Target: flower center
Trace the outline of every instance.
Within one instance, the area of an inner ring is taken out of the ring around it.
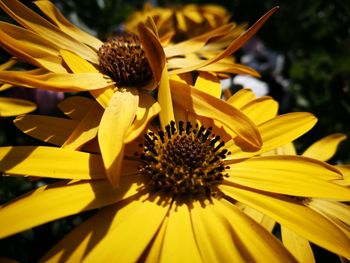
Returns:
[[[98,52],[101,70],[112,78],[116,82],[117,86],[126,86],[141,87],[149,83],[152,78],[152,72],[142,47],[141,43],[135,34],[125,34],[110,39],[101,46]]]
[[[165,190],[175,195],[204,195],[208,196],[215,195],[217,191],[216,186],[223,181],[224,177],[228,175],[223,172],[229,167],[225,167],[223,161],[230,152],[223,148],[224,142],[220,141],[220,136],[216,136],[211,133],[212,128],[194,127],[188,122],[185,126],[180,120],[178,131],[175,127],[174,121],[166,127],[166,132],[160,131],[156,133],[150,132],[145,135],[145,141],[144,145],[140,145],[143,149],[141,156],[143,163],[139,168],[139,172],[149,178],[149,186],[155,190]]]

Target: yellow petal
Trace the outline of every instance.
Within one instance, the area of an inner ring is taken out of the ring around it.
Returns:
[[[75,73],[98,73],[98,70],[91,64],[79,56],[67,50],[60,50],[60,53],[63,59],[70,69]],[[110,86],[103,89],[93,90],[89,91],[103,107],[106,108],[110,99],[113,96],[115,87],[114,87],[113,83],[110,83]]]
[[[172,96],[170,88],[170,85],[168,77],[168,73],[166,67],[164,67],[163,70],[158,91],[158,102],[160,106],[161,110],[160,109],[159,117],[161,125],[161,126],[164,130],[166,126],[170,124],[170,122],[175,120],[175,118],[173,108]]]
[[[78,150],[86,143],[90,141],[97,136],[98,129],[103,113],[103,109],[100,105],[96,103],[97,104],[93,104],[86,114],[82,119],[77,125],[62,146],[67,149]]]
[[[75,52],[84,58],[94,63],[98,63],[98,58],[96,52],[91,49],[79,41],[76,40],[62,31],[42,17],[17,0],[7,1],[0,0],[0,7],[9,15],[20,24],[28,29],[33,31],[54,45],[58,46],[62,49],[67,49]]]
[[[124,140],[125,143],[129,143],[135,139],[143,132],[147,125],[160,111],[160,106],[155,100],[152,96],[145,92],[141,91],[140,93],[139,100],[139,105],[136,112],[136,117],[134,121],[130,127]]]
[[[148,263],[159,262],[161,253],[162,252],[162,248],[165,232],[167,227],[168,217],[166,217],[162,223],[151,245],[150,246],[149,252],[147,253],[146,258],[143,262]]]
[[[266,230],[252,219],[246,215],[233,204],[224,199],[218,201],[213,198],[213,207],[222,218],[226,218],[230,233],[234,236],[233,239],[235,244],[238,248],[244,258],[244,262],[257,262],[261,260],[268,262],[297,262],[292,256],[273,235]]]
[[[168,58],[195,52],[200,49],[212,38],[224,36],[226,34],[234,27],[232,23],[230,23],[222,26],[209,32],[174,45],[163,48],[167,58]]]
[[[119,91],[115,92],[108,105],[102,117],[98,133],[98,139],[104,164],[107,172],[107,176],[111,183],[116,187],[118,184],[120,174],[122,155],[124,147],[124,140],[131,125],[134,119],[138,105],[139,98],[137,90],[130,88],[124,91]]]
[[[256,33],[268,19],[270,16],[278,10],[278,7],[274,7],[276,8],[273,8],[264,15],[251,27],[237,38],[234,39],[231,43],[226,49],[216,56],[210,59],[192,66],[172,71],[173,74],[178,74],[195,70],[199,69],[208,65],[216,62],[232,54],[236,51],[247,42],[250,38],[256,34]]]
[[[199,72],[199,75],[196,80],[194,87],[202,91],[203,92],[207,93],[214,97],[219,98],[221,98],[222,89],[220,80],[215,74],[207,72]]]
[[[316,211],[320,211],[321,213],[325,213],[331,217],[339,219],[348,225],[350,225],[350,206],[342,203],[329,200],[317,199],[311,199],[311,200],[308,204],[308,206],[316,210]]]
[[[246,214],[258,223],[267,230],[267,231],[272,233],[273,229],[274,228],[276,224],[275,220],[272,219],[259,211],[256,210],[246,205],[239,202],[237,202],[236,205],[238,207]]]
[[[245,152],[240,149],[237,145],[233,145],[227,148],[233,153],[228,159],[232,158],[232,159],[248,157],[254,155],[260,154],[274,149],[286,144],[294,140],[302,135],[311,129],[317,121],[313,114],[300,112],[296,112],[294,113],[289,113],[278,116],[259,125],[258,128],[262,138],[263,144],[260,151],[254,152]]]
[[[138,31],[139,35],[138,36],[142,44],[142,47],[144,51],[149,64],[152,71],[154,80],[156,84],[158,84],[163,74],[166,61],[166,58],[162,47],[157,36],[148,28],[144,24],[140,23],[138,26]]]
[[[159,262],[165,262],[169,263],[174,262],[202,262],[201,258],[200,253],[196,244],[196,240],[193,232],[192,223],[190,215],[190,208],[185,204],[181,204],[177,205],[173,205],[168,217],[167,227],[164,236],[163,244]]]
[[[9,69],[10,68],[15,65],[18,61],[17,58],[13,57],[11,58],[7,61],[4,63],[0,65],[0,71]]]
[[[38,1],[34,1],[34,3],[50,20],[64,32],[78,41],[80,41],[89,46],[95,48],[93,49],[98,50],[103,43],[103,42],[89,34],[81,30],[68,21],[54,5],[50,1],[44,0],[40,0]]]
[[[228,186],[224,185],[220,185],[220,189],[227,195],[256,209],[269,216],[296,233],[310,241],[337,254],[339,254],[349,258],[350,254],[349,248],[350,246],[350,240],[340,229],[320,214],[286,196],[280,196],[266,195],[262,193],[256,192],[241,188]]]
[[[120,190],[116,191],[107,180],[99,180],[88,182],[68,183],[57,183],[56,185],[44,186],[20,198],[15,201],[1,207],[0,212],[0,220],[2,227],[0,230],[0,237],[2,238],[59,218],[112,204],[131,196],[137,193],[140,181],[139,176],[128,176],[121,179]],[[25,218],[25,220],[18,220],[18,218]]]
[[[282,239],[284,246],[295,256],[299,263],[300,262],[308,262],[312,263],[316,261],[315,260],[310,244],[305,238],[301,237],[290,230],[286,227],[282,225],[281,227],[281,231]]]
[[[257,98],[256,97],[254,93],[253,93],[251,89],[243,88],[242,88],[234,94],[229,98],[228,97],[227,103],[228,103],[235,107],[239,109],[246,105],[250,102]]]
[[[32,102],[26,100],[20,99],[10,98],[6,98],[0,97],[0,116],[2,117],[6,117],[15,116],[31,112],[37,109],[36,105]]]
[[[136,199],[141,198],[137,193],[137,195],[130,197],[135,200],[126,203],[122,201],[104,208],[96,214],[74,229],[70,232],[43,257],[39,262],[82,262],[88,251],[97,245],[101,238],[108,235],[114,228],[129,217],[142,203]]]
[[[23,28],[6,23],[0,21],[0,30],[1,34],[0,45],[9,52],[13,55],[33,65],[44,68],[50,71],[58,73],[63,73],[67,71],[62,65],[59,55],[57,46],[54,45],[42,38],[38,35],[30,31]]]
[[[14,124],[23,132],[37,139],[59,146],[61,146],[67,139],[76,126],[77,122],[67,119],[49,116],[31,115],[18,116],[14,121]]]
[[[278,110],[278,102],[267,96],[265,96],[254,100],[250,102],[241,108],[241,111],[247,116],[257,125],[274,118],[277,114]]]
[[[52,178],[69,179],[97,179],[106,178],[106,176],[101,157],[98,155],[52,147],[42,146],[37,147],[27,146],[17,146],[15,147],[0,147],[0,170],[5,173],[10,174],[26,175]]]
[[[46,90],[71,92],[76,91],[83,91],[100,89],[108,86],[112,84],[108,80],[104,78],[102,74],[98,73],[81,73],[77,74],[57,73],[49,73],[45,74],[35,75],[28,71],[27,72],[17,71],[0,71],[0,81],[6,82],[16,86],[32,87],[41,88]]]
[[[261,146],[261,139],[256,127],[251,120],[238,110],[225,102],[209,95],[197,89],[180,82],[170,80],[171,86],[171,90],[174,103],[183,108],[198,115],[208,117],[217,120],[234,133],[236,134],[244,141],[245,145],[251,149],[258,150]]]
[[[219,215],[214,209],[213,205],[208,202],[204,206],[197,202],[193,202],[193,209],[191,209],[191,215],[193,231],[195,235],[202,258],[203,262],[244,262],[244,256],[240,252],[238,248],[235,244],[235,236],[231,234],[230,224],[227,222],[232,219],[221,215]]]
[[[226,180],[233,183],[265,191],[290,195],[310,197],[331,198],[347,201],[350,200],[350,189],[340,186],[327,180],[341,179],[341,175],[339,171],[332,166],[317,160],[299,156],[284,156],[267,156],[250,158],[242,162],[232,164],[228,172],[229,176]]]
[[[143,201],[135,211],[129,214],[128,218],[113,228],[108,235],[102,237],[98,244],[92,249],[83,262],[137,262],[152,240],[163,221],[170,207],[169,202],[162,203],[160,198],[153,197],[153,198]]]
[[[310,157],[324,161],[328,161],[329,159],[333,157],[336,152],[338,146],[342,141],[346,139],[346,135],[341,133],[337,133],[325,137],[318,141],[313,144],[308,148],[305,151],[302,155],[305,156]]]
[[[62,101],[58,104],[58,108],[66,115],[72,119],[78,121],[79,121],[85,116],[88,111],[92,106],[92,105],[96,103],[94,100],[85,97],[79,96],[71,96],[73,97],[69,97]]]
[[[212,64],[210,64],[206,66],[200,68],[199,71],[204,71],[217,72],[224,73],[237,74],[250,75],[256,77],[260,77],[260,75],[257,71],[250,67],[240,64],[232,62],[228,63],[228,62],[219,61]]]
[[[334,166],[343,174],[343,176],[342,180],[335,180],[334,182],[338,184],[346,186],[350,186],[350,165],[338,165]]]

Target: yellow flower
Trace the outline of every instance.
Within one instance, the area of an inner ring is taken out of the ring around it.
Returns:
[[[338,201],[314,197],[299,197],[297,200],[305,206],[304,214],[310,211],[318,213],[318,217],[324,217],[324,220],[328,221],[349,236],[350,232],[350,207],[344,203]],[[282,223],[280,225],[282,241],[284,245],[295,257],[300,262],[315,262],[313,252],[307,235],[295,230],[291,230],[289,226]],[[343,134],[338,133],[327,136],[316,142],[303,152],[301,156],[305,158],[314,158],[310,160],[328,161],[335,154],[338,144],[347,137]],[[248,205],[238,203],[237,205],[247,214],[271,233],[276,225],[276,219],[272,219],[269,214]],[[235,106],[245,112],[251,103],[256,99],[254,94],[249,89],[242,89],[228,99]],[[290,158],[297,155],[294,144],[291,143],[262,154],[267,156],[276,155]],[[343,174],[343,176],[335,178],[332,177],[324,178],[338,184],[348,185],[346,180],[343,177],[347,166],[342,165],[336,166]],[[261,100],[260,105],[268,109],[277,111],[277,103],[266,97],[262,97],[257,100]],[[337,253],[329,243],[322,246],[335,253]],[[265,105],[261,105],[264,100]],[[330,169],[338,170],[331,167]]]
[[[16,116],[34,111],[37,107],[34,103],[26,100],[14,98],[6,97],[0,97],[0,117],[7,117]],[[13,58],[8,61],[0,65],[0,71],[2,71],[7,69],[11,67],[16,63],[16,59]],[[8,89],[12,87],[12,85],[4,84],[3,83],[0,87],[0,91],[3,91]]]
[[[128,19],[125,23],[126,30],[130,32],[137,32],[137,25],[141,22],[145,22],[150,17],[153,19],[159,33],[160,39],[164,39],[164,42],[169,41],[169,37],[174,42],[178,42],[182,40],[197,36],[210,31],[221,26],[228,24],[230,18],[230,14],[225,8],[218,5],[208,4],[199,5],[191,4],[167,7],[154,7],[148,3],[146,3],[142,11],[135,11]],[[244,26],[240,26],[236,28],[237,36],[244,31]]]
[[[6,50],[18,58],[37,67],[36,69],[24,72],[8,71],[0,71],[0,80],[10,84],[59,91],[89,91],[105,109],[100,125],[95,125],[93,131],[98,133],[101,150],[108,177],[113,185],[118,186],[118,176],[120,169],[120,160],[123,154],[126,137],[132,129],[136,129],[136,133],[140,131],[147,125],[143,117],[152,106],[152,114],[157,114],[160,110],[160,121],[163,127],[175,118],[172,109],[172,101],[168,83],[168,73],[172,75],[197,70],[229,73],[238,72],[257,74],[243,65],[222,61],[242,46],[263,24],[278,8],[273,9],[266,14],[249,29],[235,39],[227,40],[226,36],[232,29],[232,25],[223,26],[214,31],[163,49],[155,27],[151,19],[145,24],[140,24],[138,35],[123,35],[103,43],[99,40],[77,28],[67,21],[51,2],[46,0],[34,1],[37,6],[50,20],[45,19],[21,3],[17,0],[6,1],[0,0],[0,7],[23,27],[16,26],[5,22],[0,22],[0,30],[1,34],[0,45]],[[260,143],[257,133],[253,131],[247,136],[243,134],[243,139],[256,148],[260,147]],[[158,101],[161,107],[161,112],[157,103],[144,91],[155,89],[158,85]],[[72,143],[85,130],[90,128],[91,124],[87,122],[72,135]],[[208,59],[191,58],[190,54],[204,49],[203,53]],[[242,126],[254,126],[243,116]],[[224,47],[221,42],[217,45],[215,39],[224,40]],[[254,128],[248,128],[250,133]],[[89,131],[92,137],[94,132]]]
[[[350,190],[329,181],[328,178],[342,178],[341,173],[324,162],[300,156],[257,156],[263,153],[286,144],[308,131],[317,121],[310,113],[293,113],[276,116],[276,109],[264,111],[265,121],[261,116],[261,103],[275,105],[271,99],[254,99],[241,108],[256,124],[263,140],[261,150],[253,151],[248,144],[242,142],[227,125],[218,121],[218,114],[225,115],[226,121],[231,122],[229,113],[236,109],[230,105],[234,100],[225,102],[178,80],[169,80],[176,119],[163,130],[152,124],[144,134],[144,141],[139,137],[126,145],[123,157],[119,189],[113,188],[108,181],[96,138],[92,138],[81,147],[81,152],[64,146],[84,118],[89,118],[90,123],[97,123],[102,114],[89,114],[94,107],[104,111],[95,101],[80,97],[72,97],[61,103],[60,108],[70,119],[63,118],[28,115],[17,118],[16,125],[28,134],[63,147],[0,147],[0,171],[10,176],[14,175],[35,176],[70,180],[43,186],[4,206],[0,210],[0,236],[5,237],[47,222],[84,211],[100,208],[98,212],[66,236],[44,256],[43,261],[94,262],[99,261],[144,262],[258,262],[262,261],[295,262],[294,258],[273,235],[240,210],[241,203],[263,213],[316,244],[349,258],[350,238],[334,224],[300,202],[298,198],[313,197],[344,201],[350,201]],[[203,116],[200,107],[205,99],[210,102],[212,119]],[[240,121],[229,126],[239,130]],[[203,78],[196,81],[197,85],[207,80]],[[182,90],[177,96],[174,90]]]
[[[332,200],[317,198],[305,198],[302,202],[309,208],[315,211],[330,221],[350,237],[350,206],[344,203]],[[327,136],[315,142],[302,153],[302,156],[316,159],[322,161],[327,161],[333,157],[336,152],[338,146],[342,141],[346,139],[345,135],[340,133],[336,133]],[[300,262],[308,262],[310,258],[312,258],[313,253],[310,244],[307,239],[301,237],[292,231],[282,226],[281,229],[282,240],[284,244],[295,256]],[[297,153],[293,144],[291,143],[275,150],[276,154],[283,154],[296,155]],[[328,178],[335,183],[346,185],[346,179],[342,178],[338,179]],[[343,172],[342,166],[335,165],[336,168]]]

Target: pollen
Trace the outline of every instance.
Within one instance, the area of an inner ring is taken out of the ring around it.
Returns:
[[[142,48],[141,42],[135,34],[124,34],[110,39],[103,44],[98,51],[98,53],[101,71],[112,78],[116,83],[118,87],[126,87],[130,86],[135,87],[141,87],[148,84],[152,78],[152,73],[148,61]]]
[[[149,178],[148,185],[154,190],[163,190],[177,196],[188,195],[195,196],[199,195],[211,196],[216,194],[217,190],[216,186],[222,182],[227,175],[225,169],[230,168],[224,165],[223,161],[230,152],[224,148],[224,142],[220,140],[220,136],[216,136],[212,134],[212,129],[197,125],[193,127],[188,121],[185,125],[181,120],[178,124],[178,130],[175,126],[175,122],[171,122],[164,131],[159,130],[157,133],[150,132],[145,135],[145,142],[140,146],[143,150],[141,157],[143,163],[139,168],[139,172]]]

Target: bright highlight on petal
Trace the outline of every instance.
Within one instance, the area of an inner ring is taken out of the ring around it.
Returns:
[[[0,230],[0,237],[2,238],[53,220],[61,218],[66,216],[116,203],[120,200],[131,196],[137,193],[138,185],[141,181],[135,177],[129,176],[120,181],[120,191],[116,191],[107,180],[98,180],[89,182],[67,183],[58,183],[54,185],[41,187],[17,200],[14,202],[1,207],[0,212],[0,222],[3,227]],[[15,218],[25,218],[25,220],[12,220]]]
[[[100,124],[98,134],[98,139],[104,164],[107,174],[107,176],[113,186],[118,187],[122,162],[124,146],[124,139],[135,117],[139,101],[138,90],[129,88],[128,90],[115,92],[103,114]]]
[[[86,180],[107,178],[106,176],[102,161],[101,156],[87,153],[69,150],[53,147],[48,147],[42,146],[38,147],[26,146],[19,146],[15,147],[0,147],[0,171],[5,173],[14,175],[18,174],[43,177],[53,178]]]
[[[0,97],[0,117],[8,117],[15,116],[31,112],[35,110],[36,110],[37,106],[32,102],[25,100],[21,99],[9,98]]]

